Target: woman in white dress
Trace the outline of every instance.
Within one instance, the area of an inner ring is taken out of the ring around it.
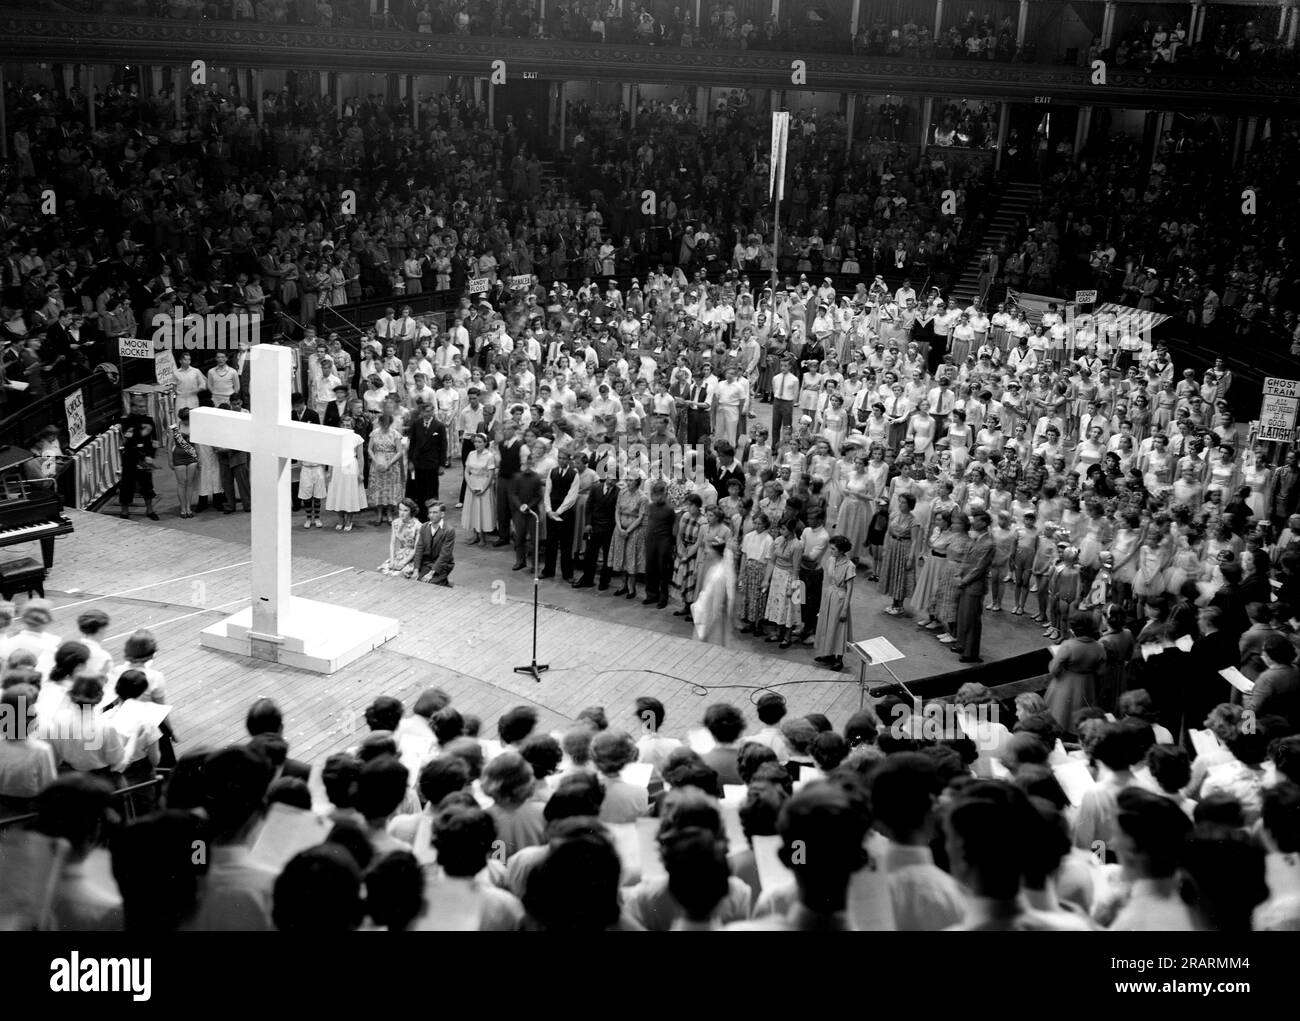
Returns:
[[[1267,453],[1264,445],[1258,445],[1252,450],[1247,452],[1243,458],[1241,484],[1250,487],[1251,491],[1246,502],[1253,513],[1255,522],[1268,521],[1266,510],[1268,505],[1273,473],[1273,469],[1269,466]]]
[[[496,528],[496,484],[497,466],[496,457],[488,447],[487,436],[477,432],[472,438],[473,448],[465,458],[466,497],[462,515],[462,527],[473,536],[467,545],[477,545],[485,541],[484,534]]]
[[[919,459],[928,456],[933,445],[936,429],[936,422],[929,412],[929,403],[926,399],[918,403],[917,408],[909,420],[907,431],[907,442],[912,445],[915,454]]]
[[[349,457],[343,464],[331,470],[324,509],[339,513],[339,520],[335,527],[336,531],[351,532],[353,528],[353,515],[367,507],[367,499],[361,476],[359,452],[364,440],[360,435],[352,431],[353,421],[351,416],[344,416],[339,427],[349,432],[353,442]]]

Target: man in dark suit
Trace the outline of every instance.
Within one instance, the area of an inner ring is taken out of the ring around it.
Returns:
[[[455,530],[444,523],[445,506],[436,499],[430,499],[427,506],[427,521],[419,530],[413,562],[415,567],[414,575],[419,581],[449,587],[453,587],[448,577],[454,567],[454,552]]]
[[[617,485],[608,478],[607,458],[596,460],[597,483],[589,490],[586,514],[591,530],[586,547],[582,578],[572,583],[574,588],[589,588],[595,585],[595,573],[598,560],[603,557],[599,586],[600,591],[608,590],[611,574],[609,562],[610,548],[616,521],[619,492]]]
[[[982,510],[971,515],[970,526],[974,540],[967,557],[967,566],[954,581],[959,590],[956,641],[949,647],[959,655],[961,663],[983,663],[979,655],[982,630],[982,615],[985,596],[987,592],[987,576],[992,562],[994,550],[990,530],[990,516]]]
[[[323,425],[334,427],[341,427],[343,417],[347,414],[348,398],[350,390],[346,384],[341,383],[334,388],[334,400],[325,406]]]
[[[271,698],[259,698],[250,707],[246,716],[246,728],[251,739],[265,736],[278,738],[283,742],[283,721],[282,714],[277,704]],[[301,779],[306,782],[310,775],[310,766],[303,762],[286,757],[280,775],[284,777]]]
[[[709,480],[720,496],[726,496],[728,492],[728,483],[733,480],[740,482],[743,493],[745,479],[744,472],[735,459],[735,446],[730,442],[722,438],[715,445],[716,456],[711,465],[706,457],[706,469],[709,473]]]
[[[544,490],[543,509],[547,517],[547,533],[545,551],[545,567],[540,578],[554,577],[558,553],[562,577],[567,581],[573,581],[573,564],[572,551],[578,490],[576,473],[570,463],[570,453],[560,449],[557,453],[557,466],[549,473]]]
[[[418,407],[417,416],[410,428],[409,443],[409,454],[412,476],[410,494],[419,507],[422,521],[426,518],[425,509],[429,500],[438,497],[438,478],[446,458],[447,440],[445,425],[434,416],[432,403],[421,401]]]
[[[532,548],[535,531],[539,526],[538,516],[542,504],[545,482],[537,473],[530,453],[523,453],[521,457],[521,467],[510,495],[512,525],[516,555],[513,570],[519,571],[527,568],[527,557]]]
[[[519,474],[523,441],[519,436],[517,427],[512,421],[506,421],[502,427],[503,438],[499,445],[499,456],[498,475],[496,491],[497,495],[496,517],[497,521],[497,540],[493,543],[494,547],[504,547],[510,543],[511,529],[511,511],[510,497],[515,477]]]
[[[302,393],[293,393],[291,397],[291,419],[296,422],[311,424],[320,424],[319,417],[314,409],[308,408]],[[298,481],[296,467],[298,462],[294,460],[291,472],[291,483],[292,509],[296,512],[301,509],[301,501],[298,495]]]
[[[666,484],[661,480],[652,484],[651,491],[651,500],[646,517],[646,594],[642,604],[657,604],[657,608],[663,608],[667,606],[673,569],[675,511],[666,499]]]

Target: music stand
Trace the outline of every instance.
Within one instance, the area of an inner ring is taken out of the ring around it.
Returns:
[[[859,662],[858,683],[860,691],[860,710],[864,707],[866,691],[866,674],[868,666],[882,666],[896,684],[902,688],[910,698],[914,696],[889,665],[891,662],[905,659],[904,655],[884,637],[878,637],[848,644],[848,648],[858,657]]]
[[[532,508],[525,505],[520,508],[534,519],[534,554],[533,599],[532,650],[532,659],[529,665],[515,667],[513,672],[532,676],[535,681],[541,683],[541,674],[549,669],[549,664],[538,664],[537,658],[538,617],[540,572],[542,564],[540,554],[540,518]]]

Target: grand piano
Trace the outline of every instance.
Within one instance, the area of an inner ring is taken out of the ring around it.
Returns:
[[[70,466],[69,459],[59,458],[55,477],[43,477],[31,452],[19,447],[0,447],[0,548],[35,541],[40,542],[42,556],[40,564],[29,558],[5,558],[0,553],[0,593],[8,600],[18,591],[43,593],[44,576],[53,565],[55,537],[73,533],[73,523],[62,514],[63,504],[58,491],[58,474]]]

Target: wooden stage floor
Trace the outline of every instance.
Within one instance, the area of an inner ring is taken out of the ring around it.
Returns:
[[[539,659],[552,665],[540,684],[512,669],[531,660],[531,599],[505,598],[481,587],[442,588],[406,582],[301,556],[293,559],[295,594],[399,618],[402,632],[395,640],[328,678],[199,647],[200,629],[239,608],[248,595],[248,546],[105,515],[68,511],[76,533],[59,543],[47,591],[56,608],[52,631],[65,639],[76,637],[76,614],[93,605],[112,618],[105,646],[119,663],[124,641],[137,628],[148,627],[160,642],[156,664],[164,673],[182,750],[240,741],[246,708],[256,697],[272,696],[283,709],[292,757],[314,763],[355,743],[365,733],[362,712],[374,697],[387,693],[409,704],[423,689],[437,685],[451,694],[457,707],[482,717],[484,736],[494,736],[497,716],[517,704],[536,706],[544,729],[564,728],[584,706],[604,705],[614,725],[634,729],[633,698],[642,694],[658,696],[667,708],[667,730],[677,733],[697,725],[707,704],[726,699],[744,707],[757,687],[778,684],[795,714],[822,711],[840,724],[858,705],[856,674],[832,674],[803,656],[781,659],[745,650],[725,649],[624,624],[599,621],[559,608],[541,607]]]
[[[543,585],[538,659],[552,667],[540,684],[512,669],[531,660],[531,586],[518,573],[494,583],[501,570],[467,568],[454,590],[406,582],[304,555],[292,559],[295,594],[399,618],[402,632],[395,640],[330,677],[200,648],[197,632],[239,608],[248,597],[248,543],[113,516],[68,510],[76,532],[59,542],[46,593],[56,605],[53,632],[66,639],[76,637],[76,616],[83,607],[100,607],[112,618],[105,646],[119,663],[125,638],[140,627],[154,631],[182,750],[241,741],[245,710],[256,697],[271,696],[282,706],[292,757],[315,764],[364,735],[363,710],[381,693],[411,703],[424,688],[438,686],[450,693],[459,708],[482,717],[484,736],[494,736],[497,716],[517,704],[535,705],[545,730],[563,729],[584,706],[603,705],[614,725],[635,730],[632,700],[642,694],[660,697],[667,710],[666,732],[678,735],[699,724],[704,709],[715,700],[735,702],[757,723],[749,704],[760,689],[772,685],[789,700],[791,715],[822,711],[838,728],[860,704],[856,671],[835,674],[811,662],[811,649],[795,647],[784,653],[738,635],[735,647],[725,649],[690,640],[684,625],[677,634],[628,623],[630,604],[589,595]],[[863,585],[854,600],[855,637],[884,634],[908,656],[893,666],[905,681],[954,669],[957,659],[906,620],[880,615],[885,602],[873,585]],[[1009,656],[1040,644],[1036,631],[1002,614],[985,616],[986,659]],[[887,680],[882,671],[872,671],[869,684]],[[548,596],[571,605],[546,605]],[[220,523],[248,520],[241,514]],[[23,556],[23,547],[4,551]]]

